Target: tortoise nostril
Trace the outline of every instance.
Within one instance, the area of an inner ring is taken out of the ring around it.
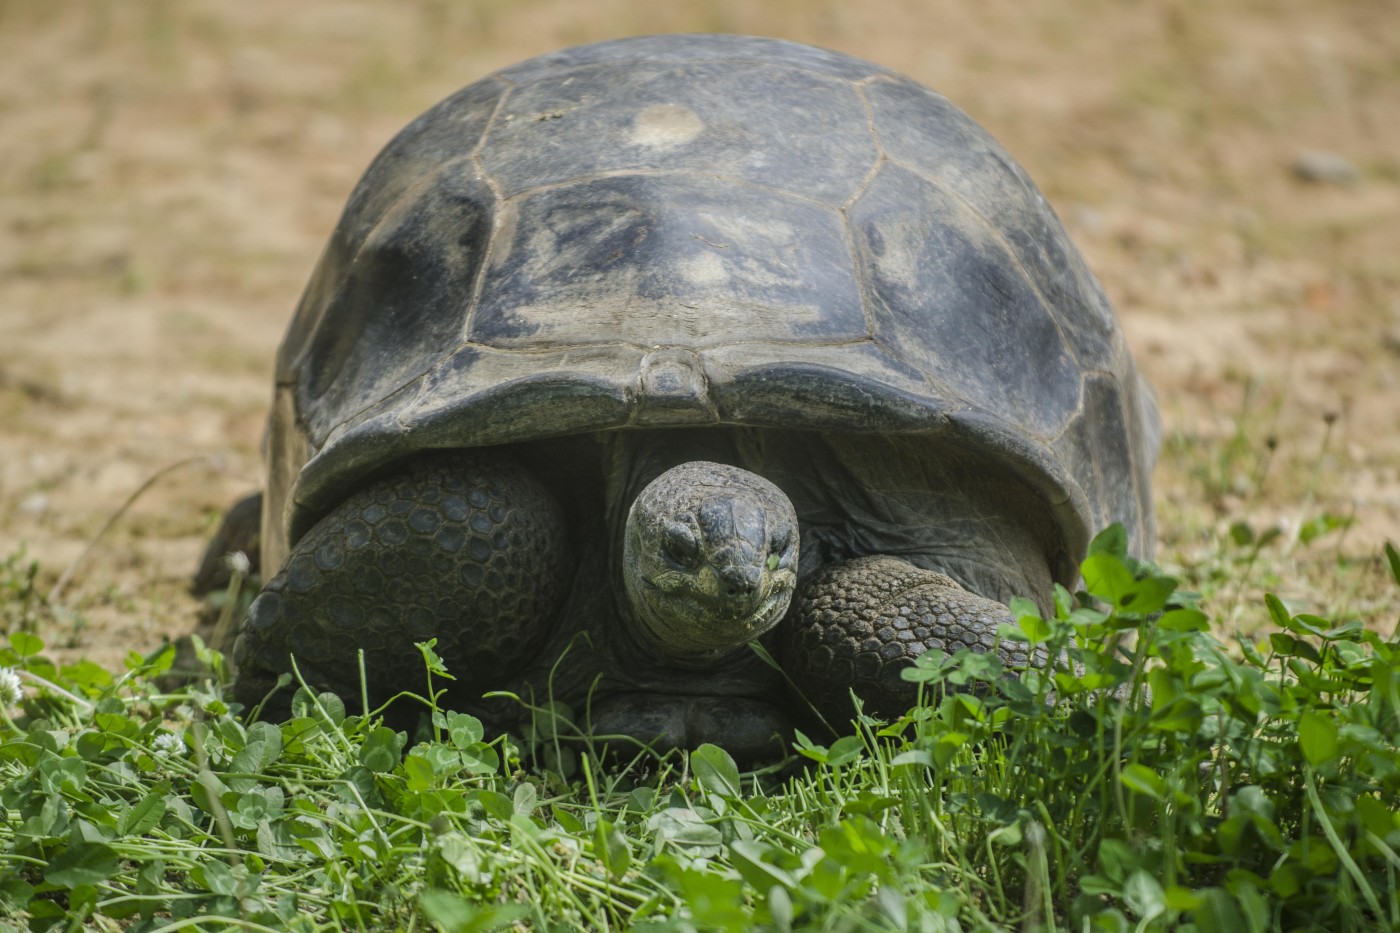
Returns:
[[[749,597],[758,589],[762,579],[762,575],[759,569],[751,567],[731,567],[720,571],[719,575],[723,584],[726,597],[730,598]]]

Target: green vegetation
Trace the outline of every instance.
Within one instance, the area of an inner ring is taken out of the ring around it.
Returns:
[[[1097,539],[1083,566],[1086,594],[1058,592],[1053,620],[1020,601],[1006,635],[1046,646],[1045,656],[1069,659],[1008,677],[992,656],[929,652],[910,673],[933,698],[893,724],[860,719],[857,734],[823,745],[800,735],[791,760],[746,775],[717,747],[601,767],[563,707],[540,710],[526,738],[487,740],[473,717],[435,709],[420,741],[346,712],[336,697],[300,692],[290,722],[244,724],[225,702],[218,680],[168,693],[157,684],[174,651],[133,658],[120,678],[85,663],[58,670],[42,657],[43,642],[12,619],[0,661],[0,929],[259,930],[956,930],[1223,931],[1400,929],[1400,647],[1352,620],[1339,625],[1266,598],[1273,634],[1234,653],[1209,633],[1207,617],[1176,581],[1124,554],[1121,530],[1111,529]],[[22,582],[6,587],[7,612],[27,613]],[[1386,548],[1391,574],[1400,586],[1400,554]]]

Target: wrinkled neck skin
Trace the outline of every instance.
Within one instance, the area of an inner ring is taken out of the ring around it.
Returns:
[[[619,624],[619,613],[626,608],[621,585],[607,585],[616,571],[609,559],[600,533],[595,546],[586,547],[575,575],[564,616],[559,619],[549,643],[540,651],[538,662],[503,688],[538,705],[554,699],[571,705],[578,715],[614,694],[643,693],[676,697],[745,697],[782,705],[787,691],[782,676],[746,645],[729,651],[705,665],[674,664],[663,657],[629,625]],[[500,721],[508,721],[520,713],[513,704],[505,704],[497,711]],[[759,639],[771,648],[771,637]],[[469,706],[474,698],[463,698]]]
[[[678,429],[646,431],[616,431],[601,436],[601,452],[605,482],[605,511],[609,541],[612,546],[615,567],[620,559],[625,525],[630,508],[645,487],[666,471],[686,462],[705,461],[742,466],[735,431],[722,429]]]
[[[971,592],[1005,604],[1018,595],[1032,599],[1046,612],[1053,608],[1053,583],[1074,584],[1077,572],[1043,501],[1001,467],[952,446],[934,448],[923,437],[882,434],[836,434],[768,429],[716,428],[618,432],[604,437],[610,583],[620,587],[625,523],[629,507],[645,486],[670,467],[692,460],[711,460],[743,467],[773,482],[794,505],[800,526],[799,586],[822,566],[838,561],[880,554],[902,558],[922,568],[945,573]]]

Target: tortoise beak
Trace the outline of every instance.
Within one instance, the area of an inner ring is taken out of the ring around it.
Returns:
[[[663,651],[673,656],[707,660],[744,645],[771,630],[785,616],[795,590],[796,575],[786,567],[769,571],[761,565],[757,573],[722,573],[709,566],[692,576],[708,579],[711,585],[690,585],[681,590],[671,580],[648,586],[637,608],[644,622]]]
[[[714,575],[712,590],[716,598],[730,602],[739,614],[748,614],[766,595],[769,588],[766,570],[768,555],[761,542],[757,548],[745,540],[744,546],[732,545],[720,550],[710,564],[710,568]]]

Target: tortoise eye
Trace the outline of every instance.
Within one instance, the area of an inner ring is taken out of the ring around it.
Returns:
[[[792,543],[793,533],[791,528],[784,527],[773,532],[771,536],[769,549],[770,555],[785,557]]]
[[[700,563],[700,547],[698,539],[692,529],[683,523],[674,521],[667,524],[662,534],[661,544],[664,557],[674,566],[680,569],[694,569]]]

